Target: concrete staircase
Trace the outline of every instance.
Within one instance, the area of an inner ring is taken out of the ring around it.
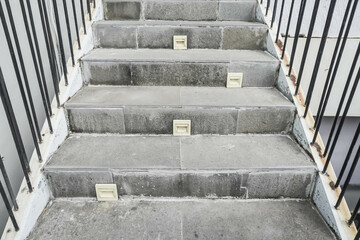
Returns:
[[[105,20],[93,24],[95,49],[81,59],[81,65],[85,87],[65,104],[71,134],[46,165],[44,171],[48,178],[55,199],[40,218],[29,239],[254,239],[334,239],[334,235],[318,213],[310,200],[317,172],[315,165],[307,154],[293,139],[291,134],[295,115],[295,106],[276,89],[280,62],[266,51],[267,26],[258,21],[257,1],[253,0],[145,0],[139,1],[103,0]],[[96,202],[95,184],[115,183],[121,200],[114,202]],[[173,135],[173,120],[191,120],[191,136],[179,137]],[[243,88],[225,88],[228,72],[243,72]],[[187,35],[187,50],[173,50],[173,35]]]

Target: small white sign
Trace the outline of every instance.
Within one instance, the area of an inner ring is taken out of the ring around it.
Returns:
[[[190,136],[191,134],[191,120],[173,120],[173,135],[176,136]]]
[[[98,201],[117,201],[118,199],[117,187],[116,184],[96,184],[95,186],[97,198]]]
[[[176,36],[173,36],[173,49],[176,50],[186,50],[187,48],[187,36],[178,35],[174,35]]]
[[[241,88],[242,86],[243,77],[243,73],[228,73],[226,87],[229,88]]]

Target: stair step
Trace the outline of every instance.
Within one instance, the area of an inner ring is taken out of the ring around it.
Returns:
[[[100,21],[93,24],[95,47],[108,48],[160,48],[173,49],[173,35],[187,35],[187,49],[194,49],[205,48],[214,49],[237,49],[260,50],[266,50],[267,33],[268,29],[266,25],[258,23],[232,21],[222,22],[194,22],[185,21],[181,22],[165,21]]]
[[[84,82],[96,85],[100,84],[117,85],[148,85],[203,86],[225,86],[228,72],[243,72],[243,87],[271,87],[275,85],[275,80],[278,75],[279,61],[268,53],[263,51],[249,50],[229,50],[207,49],[175,50],[167,49],[95,49],[82,58],[82,66]]]
[[[302,198],[308,198],[314,181],[315,173],[315,167],[311,160],[291,138],[285,135],[249,135],[217,136],[203,135],[187,137],[177,137],[166,135],[155,136],[131,135],[116,135],[76,134],[68,138],[47,164],[44,170],[51,184],[54,197],[95,197],[95,183],[117,183],[119,195],[138,195],[164,197],[181,197],[188,196],[205,197],[214,196],[219,197],[258,198],[277,198],[281,197]]]
[[[191,134],[217,134],[258,133],[288,132],[291,128],[294,119],[295,111],[295,106],[275,89],[269,88],[241,88],[235,89],[203,87],[129,87],[98,86],[84,88],[65,105],[68,112],[70,128],[72,132],[103,133],[152,134],[173,134],[173,120],[179,119],[184,120],[191,119]]]
[[[138,20],[142,19],[157,20],[172,20],[205,21],[214,21],[218,20],[223,21],[229,20],[248,21],[256,21],[256,14],[255,14],[257,3],[255,0],[208,0],[201,1],[197,0],[164,0],[160,1],[156,0],[104,0],[104,16],[106,20]]]
[[[205,200],[190,199],[180,201],[176,199],[126,199],[121,201],[111,202],[80,201],[70,200],[55,200],[40,217],[34,229],[28,238],[36,240],[59,239],[107,239],[207,239],[211,240],[226,239],[268,239],[287,240],[292,239],[303,240],[312,239],[325,240],[336,239],[329,228],[314,208],[313,204],[308,201],[282,200],[245,201],[241,200]]]

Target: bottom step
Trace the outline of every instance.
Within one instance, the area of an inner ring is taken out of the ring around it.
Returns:
[[[136,199],[129,198],[124,200],[113,202],[98,202],[81,200],[55,200],[39,219],[33,231],[28,238],[37,240],[46,239],[166,239],[275,239],[298,239],[328,239],[335,239],[335,237],[309,201],[283,200],[209,200],[187,199],[182,200],[170,199],[154,199],[150,198]]]

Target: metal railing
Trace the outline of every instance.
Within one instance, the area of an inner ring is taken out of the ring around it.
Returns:
[[[288,62],[289,70],[287,74],[296,84],[295,96],[301,95],[300,90],[301,83],[304,71],[312,72],[309,87],[306,96],[304,105],[305,109],[303,117],[308,118],[309,107],[311,103],[315,85],[318,80],[319,69],[322,61],[325,47],[331,25],[334,18],[334,13],[337,9],[336,0],[328,1],[328,10],[325,24],[322,30],[322,34],[320,43],[316,57],[315,65],[310,68],[306,67],[310,44],[312,40],[314,29],[318,15],[319,5],[323,0],[315,0],[312,10],[311,18],[306,37],[305,47],[300,57],[301,61],[297,76],[293,70],[294,62],[297,55],[297,47],[300,35],[300,31],[303,26],[303,19],[307,0],[292,0],[290,1],[282,0],[280,10],[279,18],[276,19],[278,8],[278,0],[273,0],[272,18],[270,27],[272,28],[275,21],[278,23],[275,42],[281,50],[281,59],[284,60],[289,34],[290,23],[296,20],[296,27],[289,61]],[[343,54],[345,49],[351,28],[354,22],[354,17],[358,6],[359,0],[347,0],[346,8],[342,20],[325,82],[322,89],[321,97],[315,117],[314,134],[311,144],[319,146],[317,143],[319,131],[324,118],[325,111],[328,105],[339,68],[341,62],[344,57],[351,58]],[[320,157],[326,159],[322,173],[325,175],[332,160],[334,151],[339,141],[339,137],[342,132],[348,113],[357,89],[360,77],[360,68],[356,69],[360,52],[360,41],[353,59],[351,56],[352,64],[348,74],[336,112],[325,148],[320,150]],[[360,122],[354,135],[347,154],[344,158],[343,164],[336,182],[331,185],[335,191],[340,185],[341,179],[346,178],[335,206],[336,210],[339,207],[352,178],[360,157],[360,145],[358,148],[351,164],[350,160],[359,137],[360,129]],[[280,32],[283,16],[288,18],[285,34],[283,40],[280,40]],[[348,222],[349,226],[353,223],[360,207],[360,197],[353,212]],[[294,16],[294,3],[301,4],[297,13],[297,20]],[[265,7],[267,16],[272,0],[267,0]],[[290,5],[289,11],[285,13],[284,8],[286,4]],[[350,87],[355,71],[356,75],[351,88]],[[359,239],[360,235],[360,228],[359,230],[355,239]],[[344,174],[348,168],[350,172]],[[265,4],[261,0],[260,4]]]
[[[42,135],[38,117],[35,108],[33,94],[30,84],[28,71],[32,68],[35,70],[38,88],[40,92],[43,109],[45,113],[47,125],[51,134],[53,131],[51,120],[52,113],[51,101],[52,97],[49,93],[49,88],[46,77],[45,70],[50,70],[52,86],[58,109],[60,106],[60,88],[61,74],[64,77],[65,85],[68,85],[68,73],[66,56],[70,51],[72,65],[75,65],[74,53],[73,50],[74,43],[71,25],[72,24],[76,34],[78,48],[81,49],[79,33],[81,29],[86,35],[86,18],[91,21],[91,14],[92,8],[95,8],[95,0],[67,0],[61,0],[63,6],[59,10],[58,1],[54,0],[39,0],[35,1],[25,0],[17,0],[20,5],[22,18],[26,33],[27,41],[20,41],[12,10],[12,4],[16,1],[0,0],[0,18],[3,30],[5,35],[5,39],[0,39],[1,44],[7,44],[10,53],[12,66],[14,67],[16,78],[32,139],[39,162],[43,161],[39,145],[42,143]],[[20,131],[1,67],[0,65],[0,93],[1,99],[20,161],[23,174],[27,184],[28,191],[32,193],[33,189],[29,175],[31,172],[29,160],[25,149],[21,131]],[[19,227],[12,211],[18,211],[18,205],[16,201],[16,196],[11,184],[3,162],[3,157],[0,155],[0,168],[11,203],[8,198],[4,187],[0,180],[0,192],[8,213],[16,231],[18,231]],[[25,64],[23,52],[24,48],[29,48],[31,53],[32,64]],[[70,47],[66,50],[64,46],[62,27],[66,28],[67,39]],[[46,59],[42,58],[40,43],[43,43],[46,47]],[[34,11],[36,7],[41,21],[37,22],[34,17]],[[64,12],[65,23],[60,20],[60,10]],[[48,61],[50,69],[44,69],[45,61]],[[41,29],[43,35],[38,35],[36,29]],[[78,23],[78,15],[82,23],[82,29]],[[72,10],[72,15],[69,15],[69,9],[70,5]],[[78,10],[75,5],[81,5]],[[72,2],[68,6],[68,1]],[[51,27],[55,24],[55,28]]]

